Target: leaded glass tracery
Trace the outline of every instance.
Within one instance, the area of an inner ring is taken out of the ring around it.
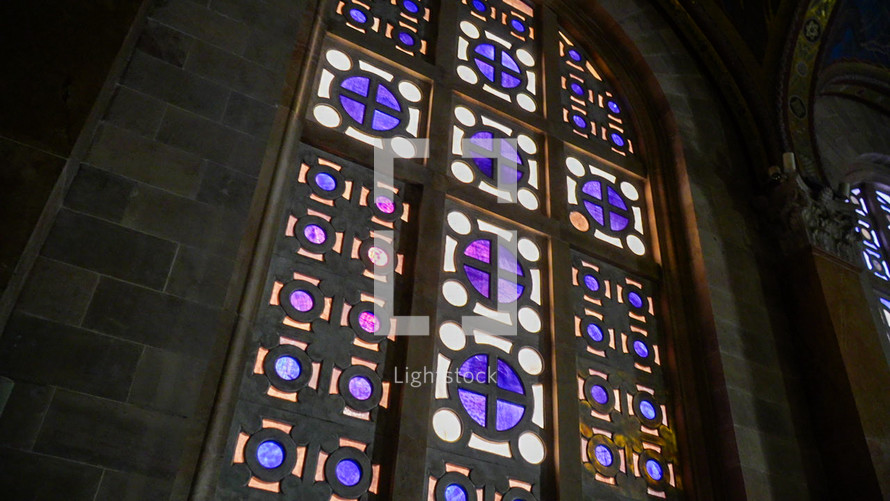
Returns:
[[[850,200],[855,205],[858,218],[857,230],[863,239],[863,260],[868,270],[876,277],[885,281],[890,281],[890,271],[887,266],[884,248],[879,237],[879,230],[874,225],[867,200],[863,193],[861,188],[855,188],[851,191]]]
[[[400,51],[413,56],[425,56],[429,54],[431,25],[431,13],[428,0],[340,0],[335,3],[333,20],[369,38],[382,40],[387,42]]]

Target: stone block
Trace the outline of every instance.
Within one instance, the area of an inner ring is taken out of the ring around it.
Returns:
[[[184,33],[149,19],[137,43],[137,48],[152,56],[179,67],[183,67],[194,38]]]
[[[201,161],[200,157],[114,126],[105,123],[100,129],[88,154],[87,162],[94,166],[179,194],[190,196],[195,193],[199,180]]]
[[[206,160],[203,167],[202,179],[196,200],[239,213],[245,214],[250,206],[257,182],[256,178]]]
[[[200,202],[178,196],[146,186],[140,186],[135,189],[121,223],[126,226],[158,236],[204,249],[205,251],[224,255],[234,255],[243,233],[245,216]]]
[[[262,166],[268,143],[268,141],[255,139],[248,136],[244,136],[234,145],[229,159],[227,165],[232,168],[255,178],[258,176]]]
[[[217,162],[225,162],[229,156],[232,148],[241,134],[233,129],[178,108],[170,107],[165,116],[157,135],[157,139],[162,142],[182,149]]]
[[[114,222],[119,222],[129,201],[135,182],[104,170],[95,168],[82,163],[66,195],[64,206],[74,210]]]
[[[41,252],[44,256],[90,270],[158,289],[164,286],[173,260],[176,247],[175,243],[167,241],[88,216],[75,213],[63,208],[59,213]]]
[[[187,431],[185,419],[147,410],[128,404],[116,402],[88,395],[59,390],[51,403],[35,446],[36,452],[63,457],[120,471],[137,473],[164,478],[171,478],[178,469],[183,444]]]
[[[0,366],[3,374],[15,380],[58,386],[99,396],[110,399],[125,400],[142,350],[138,345],[74,327],[23,314],[14,314],[9,321],[0,343]]]
[[[0,444],[10,447],[27,450],[33,446],[35,440],[45,413],[53,395],[53,388],[43,385],[37,385],[20,381],[16,381],[12,393],[0,417]]]
[[[166,292],[189,300],[213,306],[222,307],[232,275],[234,264],[233,260],[206,253],[192,247],[182,246],[174,263],[167,286]]]
[[[212,308],[167,294],[158,292],[104,277],[100,282],[83,323],[87,327],[110,335],[160,348],[201,358],[208,358],[215,340],[220,309]]]
[[[111,104],[105,116],[106,121],[122,128],[134,131],[151,138],[155,135],[163,117],[166,105],[164,101],[125,86],[118,86]]]
[[[5,499],[18,500],[53,501],[57,500],[74,501],[93,501],[102,473],[101,469],[81,463],[61,459],[7,448],[0,448],[0,462],[3,466],[0,470],[0,491]]]
[[[156,3],[149,13],[150,18],[188,34],[198,39],[227,51],[237,54],[241,53],[245,46],[249,30],[245,24],[234,20],[188,0],[164,0]]]
[[[128,402],[141,407],[183,417],[190,417],[195,410],[204,379],[207,362],[200,359],[146,346],[139,363]]]
[[[173,486],[173,481],[167,478],[150,477],[134,473],[128,473],[111,470],[105,470],[103,477],[94,501],[133,501],[154,500],[158,501],[169,499]]]
[[[16,309],[59,322],[78,325],[88,305],[98,279],[99,274],[40,256],[36,261],[16,304]]]
[[[224,109],[229,90],[206,79],[151,56],[139,50],[135,50],[132,56],[125,74],[122,78],[122,84],[182,108],[212,119],[218,119]]]
[[[246,59],[204,43],[197,42],[192,52],[185,69],[249,96],[269,104],[277,104],[280,99],[283,88],[283,75],[276,73]]]
[[[252,29],[248,43],[243,55],[245,58],[275,72],[285,71],[294,53],[299,30],[295,28],[293,36],[284,38],[277,34],[269,32],[261,28]]]
[[[276,107],[250,98],[234,91],[230,97],[223,118],[223,123],[233,128],[263,140],[267,138],[273,124],[276,112]]]

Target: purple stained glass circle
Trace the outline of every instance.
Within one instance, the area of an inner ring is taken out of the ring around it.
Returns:
[[[414,46],[416,42],[413,36],[408,33],[404,31],[398,34],[398,38],[400,42],[404,45],[409,46]]]
[[[648,420],[652,420],[656,418],[657,412],[654,406],[650,401],[646,400],[642,400],[639,405],[641,414]]]
[[[301,367],[299,362],[294,358],[290,356],[280,356],[275,363],[275,372],[280,378],[286,381],[292,381],[298,379],[301,373]]]
[[[349,381],[348,386],[350,394],[355,398],[362,401],[369,399],[372,395],[373,391],[373,387],[371,382],[367,377],[361,376],[354,376]]]
[[[303,290],[295,290],[290,295],[289,299],[290,303],[296,310],[304,313],[310,311],[314,305],[314,300],[310,294]]]
[[[595,453],[596,461],[603,466],[608,467],[612,465],[613,461],[613,455],[610,449],[604,445],[600,444],[595,447]]]
[[[600,285],[598,280],[592,275],[584,275],[584,282],[587,288],[595,292],[599,290]]]
[[[363,311],[358,316],[358,320],[359,324],[366,332],[375,333],[380,329],[380,321],[374,313],[370,311]]]
[[[581,57],[580,53],[576,50],[571,48],[568,52],[569,57],[574,61],[576,62],[580,62],[581,61]]]
[[[601,405],[607,404],[608,399],[608,394],[606,389],[601,385],[594,385],[591,389],[591,396],[595,402]]]
[[[351,19],[358,23],[363,24],[367,22],[368,18],[366,14],[358,9],[354,8],[349,11],[349,15]]]
[[[637,340],[633,342],[633,348],[636,354],[641,357],[644,358],[648,357],[649,353],[649,348],[643,341]]]
[[[521,380],[515,370],[506,362],[498,358],[497,363],[497,386],[512,392],[524,394],[524,389]]]
[[[414,14],[418,13],[420,9],[418,4],[411,0],[402,0],[401,4],[404,9],[410,13]]]
[[[593,341],[597,342],[601,342],[604,338],[603,332],[601,327],[594,323],[590,323],[587,327],[587,334]]]
[[[574,114],[573,116],[572,114],[572,121],[575,127],[581,129],[586,129],[587,126],[587,122],[582,116],[578,114]]]
[[[525,407],[514,403],[498,399],[496,402],[496,431],[504,431],[512,429],[520,422],[525,412]]]
[[[461,366],[458,371],[459,376],[465,381],[474,381],[480,383],[486,383],[488,380],[488,355],[484,354],[476,354],[466,360]]]
[[[526,27],[524,23],[523,23],[518,19],[513,18],[510,23],[513,30],[519,33],[523,33],[526,31]]]
[[[458,388],[458,395],[462,405],[473,421],[484,427],[487,425],[487,396],[468,390],[462,388]]]
[[[446,487],[444,491],[445,501],[468,501],[467,491],[461,486],[457,484],[451,484]]]
[[[378,210],[386,214],[393,214],[396,208],[395,203],[392,199],[384,195],[380,195],[375,198],[375,204]]]
[[[335,470],[337,478],[341,484],[350,487],[357,485],[361,479],[362,473],[361,467],[354,459],[342,459],[336,466]]]
[[[608,101],[607,105],[610,110],[614,113],[620,113],[620,108],[618,104],[614,101]]]
[[[636,308],[640,308],[643,306],[644,302],[641,296],[636,292],[628,292],[628,302]]]
[[[648,474],[653,480],[660,481],[663,477],[663,469],[661,465],[657,460],[653,459],[648,459],[646,462],[646,469]]]
[[[612,133],[610,136],[611,139],[614,144],[619,147],[623,147],[625,145],[625,141],[622,136],[616,133]]]
[[[314,179],[317,186],[326,191],[330,191],[334,190],[337,186],[337,182],[335,178],[329,174],[325,172],[317,173]]]
[[[574,94],[578,96],[582,96],[584,94],[584,90],[582,86],[578,83],[573,81],[570,85],[570,89]]]
[[[487,5],[481,0],[473,0],[472,5],[475,10],[479,12],[486,12],[487,10]]]
[[[273,469],[280,467],[284,463],[285,452],[283,447],[275,441],[268,440],[261,443],[258,447],[256,453],[256,457],[258,461],[264,468]]]
[[[305,237],[314,244],[319,245],[325,242],[327,235],[324,229],[318,225],[314,224],[310,224],[305,227],[303,232]]]
[[[341,84],[342,88],[353,92],[363,97],[367,97],[369,93],[370,81],[369,77],[359,76],[355,76],[345,79]]]

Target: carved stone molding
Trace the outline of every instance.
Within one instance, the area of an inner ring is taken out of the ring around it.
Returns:
[[[861,239],[857,230],[857,218],[854,206],[838,195],[829,187],[812,188],[795,172],[788,176],[782,175],[773,186],[764,203],[764,208],[772,228],[785,254],[791,255],[808,246],[815,247],[855,266],[859,266]]]

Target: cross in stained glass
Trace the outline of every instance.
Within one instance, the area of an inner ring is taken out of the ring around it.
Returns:
[[[500,244],[493,246],[491,240],[485,239],[479,239],[471,242],[464,250],[462,259],[464,272],[475,290],[480,294],[491,301],[502,304],[511,303],[517,300],[526,289],[528,279],[517,258],[504,246]],[[493,297],[493,290],[497,290],[497,296]]]
[[[599,225],[614,232],[624,230],[628,225],[632,216],[625,200],[611,184],[603,180],[591,180],[581,186],[579,198],[590,215]]]
[[[475,46],[473,60],[475,65],[487,80],[508,89],[519,87],[522,83],[522,73],[516,61],[510,53],[498,45],[487,43],[483,43]]]
[[[464,155],[470,157],[480,171],[491,179],[509,184],[515,184],[525,175],[519,168],[523,162],[522,158],[517,150],[510,140],[503,138],[495,139],[495,134],[489,131],[483,130],[473,134],[464,148]],[[494,169],[496,164],[498,168]]]
[[[485,353],[479,353],[471,356],[462,363],[459,370],[458,394],[461,404],[474,422],[488,431],[502,432],[512,429],[522,420],[530,403],[530,399],[517,372],[504,360],[496,356]]]
[[[350,117],[358,123],[366,127],[370,126],[375,131],[389,131],[399,126],[403,119],[403,106],[395,95],[384,82],[373,76],[360,75],[346,78],[340,84],[339,100],[344,109]]]

